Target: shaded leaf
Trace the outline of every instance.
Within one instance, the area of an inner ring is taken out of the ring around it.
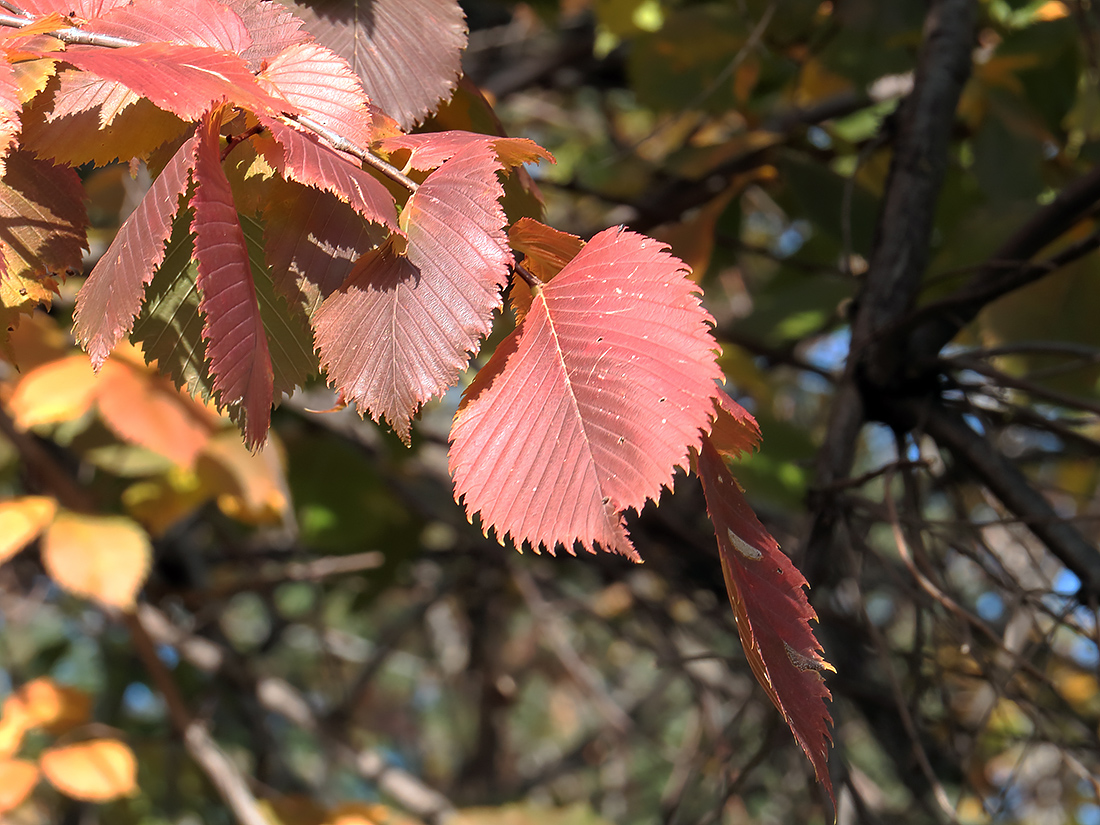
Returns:
[[[403,149],[410,151],[409,163],[413,168],[423,170],[436,168],[456,154],[474,145],[491,147],[503,168],[511,168],[545,160],[551,163],[555,162],[553,155],[530,139],[493,136],[458,130],[389,137],[379,142],[379,149],[390,154]]]
[[[8,155],[4,177],[0,182],[0,253],[3,263],[0,280],[13,276],[31,276],[38,279],[81,271],[83,252],[87,247],[86,235],[87,217],[84,205],[84,190],[75,171],[34,157],[28,151],[20,150]]]
[[[165,244],[172,232],[172,220],[179,208],[179,200],[187,189],[197,135],[187,141],[173,156],[136,209],[123,224],[111,245],[98,262],[77,295],[73,334],[90,355],[93,365],[100,367],[117,343],[129,332],[141,307],[144,290],[165,256]]]
[[[529,218],[522,218],[509,228],[509,241],[513,250],[524,255],[523,264],[535,277],[544,282],[548,281],[579,253],[585,244],[579,237],[559,231]],[[530,308],[533,297],[532,289],[516,274],[510,292],[510,302],[516,314],[517,323],[523,320]]]
[[[322,43],[345,58],[362,81],[368,97],[406,130],[423,118],[453,89],[460,73],[461,53],[466,44],[466,27],[462,10],[457,0],[367,0],[354,4],[333,0],[321,0],[310,4],[294,3],[296,13],[304,19],[306,28]]]
[[[198,268],[199,307],[204,317],[203,333],[218,403],[227,406],[239,404],[243,414],[243,430],[246,441],[252,448],[262,443],[268,429],[273,392],[273,373],[267,339],[260,314],[248,251],[228,180],[221,164],[219,139],[220,115],[216,113],[205,118],[199,128],[194,160],[195,192],[192,200],[194,215],[191,228],[194,235],[194,255]]]
[[[309,38],[309,34],[302,29],[303,21],[290,12],[281,4],[264,0],[225,0],[224,5],[236,12],[243,22],[253,43],[240,54],[254,71],[260,70],[265,61],[269,61],[282,51]]]
[[[40,761],[42,773],[58,790],[71,797],[89,802],[103,802],[136,793],[137,765],[135,756],[129,746],[116,739],[98,739],[77,744],[51,748],[43,752]]]
[[[686,465],[689,449],[699,445],[700,429],[708,429],[718,372],[710,319],[680,261],[667,254],[663,245],[634,233],[609,228],[595,237],[536,297],[522,325],[502,343],[468,389],[452,428],[450,464],[457,497],[501,537],[552,550],[559,543],[571,552],[575,543],[591,551],[595,545],[638,559],[623,524],[623,511],[641,506],[671,483],[674,467]]]
[[[188,121],[195,121],[215,105],[224,100],[256,112],[274,113],[287,109],[287,104],[276,99],[263,90],[243,59],[236,55],[210,48],[166,43],[151,43],[109,50],[94,46],[70,46],[64,53],[64,61],[106,79],[120,82],[158,106]]]
[[[283,150],[282,169],[284,176],[303,184],[328,191],[350,205],[366,219],[397,231],[396,212],[393,196],[379,181],[361,168],[357,160],[333,149],[311,133],[307,134],[276,120],[261,117],[261,122],[270,129]]]
[[[38,781],[39,775],[38,767],[31,761],[20,759],[6,759],[0,758],[0,814],[4,814],[18,807],[29,795]]]
[[[295,187],[293,194],[273,204],[265,211],[265,254],[270,264],[272,280],[280,293],[304,307],[309,315],[344,282],[357,260],[379,244],[385,238],[379,227],[366,221],[346,204],[328,192],[309,187]]]
[[[718,390],[715,396],[715,420],[709,436],[709,443],[718,453],[727,458],[738,458],[744,453],[750,452],[759,446],[761,438],[760,428],[754,417],[738,403],[722,390]]]
[[[65,513],[57,516],[45,532],[42,542],[42,560],[48,574],[64,589],[120,609],[131,609],[149,571],[152,553],[148,537],[138,525],[129,519],[120,517],[101,517]]]
[[[831,719],[824,702],[831,697],[821,672],[834,669],[821,656],[822,648],[812,632],[809,621],[818,619],[805,594],[806,581],[754,514],[715,447],[705,437],[697,463],[709,513],[716,532],[722,567],[745,653],[760,684],[784,718],[813,767],[818,780],[825,786],[835,810],[836,802],[827,766]]]
[[[50,497],[28,496],[0,501],[0,564],[11,558],[39,535],[53,519],[58,503]]]
[[[421,404],[453,385],[490,328],[492,314],[501,304],[500,290],[504,285],[511,258],[502,233],[505,217],[497,199],[502,191],[496,175],[497,165],[490,150],[476,146],[460,154],[431,174],[409,200],[401,217],[409,239],[405,256],[398,254],[392,241],[361,259],[341,289],[327,298],[314,317],[317,346],[331,383],[378,421],[383,415],[407,441],[411,420]]]
[[[291,394],[309,378],[318,375],[319,365],[314,351],[312,332],[303,306],[297,303],[290,304],[276,289],[271,274],[265,261],[263,243],[264,227],[254,219],[239,215],[246,243],[261,317],[272,363],[274,395],[277,403],[281,394]]]
[[[198,272],[192,259],[193,237],[189,232],[194,210],[187,208],[181,210],[173,223],[171,237],[165,249],[164,259],[148,287],[140,314],[134,323],[131,339],[141,345],[147,360],[156,360],[161,371],[167,373],[176,385],[190,394],[209,400],[214,397],[212,382],[206,363],[206,346],[203,336],[203,320],[199,310],[199,295],[196,283]]]
[[[287,49],[274,58],[259,75],[262,80],[269,83],[299,111],[363,149],[368,148],[375,138],[367,98],[360,81],[343,58],[316,42],[307,42]]]

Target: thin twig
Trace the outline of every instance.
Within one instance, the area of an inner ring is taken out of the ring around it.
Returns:
[[[135,650],[163,697],[174,726],[182,738],[188,753],[205,774],[240,825],[268,825],[268,819],[264,816],[241,771],[222,751],[203,725],[193,719],[173,678],[157,654],[154,643],[144,625],[140,612],[123,616],[130,633]]]

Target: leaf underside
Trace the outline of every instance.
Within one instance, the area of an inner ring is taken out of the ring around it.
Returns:
[[[392,241],[361,259],[344,285],[324,302],[314,317],[317,344],[330,380],[343,394],[377,419],[385,417],[402,437],[407,440],[411,419],[422,403],[452,387],[490,329],[493,312],[502,304],[500,295],[511,261],[503,230],[505,217],[497,199],[503,193],[496,174],[499,165],[490,149],[476,145],[451,159],[427,178],[406,205],[403,220],[407,228],[407,251],[401,256]]]
[[[309,3],[295,2],[294,9],[305,21],[306,28],[322,42],[346,59],[361,80],[369,98],[404,129],[408,129],[435,108],[439,101],[451,93],[460,74],[461,54],[466,44],[466,27],[463,12],[457,0],[361,0],[355,4],[338,0],[321,0]]]
[[[821,657],[822,649],[809,624],[817,617],[805,593],[806,581],[756,517],[710,439],[704,438],[697,463],[711,520],[715,528],[721,563],[743,646],[756,677],[786,721],[796,739],[813,766],[818,780],[825,786],[835,810],[836,802],[827,764],[831,719],[824,702],[831,697],[821,672],[834,669]]]
[[[457,497],[502,537],[552,551],[558,543],[571,552],[575,544],[593,552],[595,544],[637,559],[622,519],[626,508],[638,509],[671,482],[675,466],[686,466],[689,448],[698,446],[702,429],[708,428],[718,370],[709,314],[703,309],[681,262],[667,253],[663,245],[634,233],[611,229],[598,234],[536,297],[521,326],[503,342],[469,387],[452,429],[451,467]]]
[[[73,333],[89,354],[95,367],[101,366],[118,342],[128,334],[142,306],[145,286],[150,282],[165,253],[165,244],[172,232],[172,220],[179,207],[179,200],[188,186],[197,136],[193,136],[173,156],[136,209],[125,221],[110,246],[93,269],[77,296]]]
[[[267,339],[260,314],[248,251],[229,183],[221,163],[219,137],[220,115],[215,113],[204,118],[200,126],[195,151],[195,186],[192,232],[195,236],[195,257],[198,267],[198,280],[210,368],[219,402],[225,405],[239,405],[244,415],[244,437],[249,446],[254,448],[262,444],[267,432],[273,395],[273,372]]]

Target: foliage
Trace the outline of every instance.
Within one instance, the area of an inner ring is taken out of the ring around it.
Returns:
[[[1,16],[0,69],[0,311],[4,312],[0,524],[0,674],[13,688],[0,721],[0,810],[31,823],[101,809],[112,821],[223,820],[299,822],[444,821],[488,821],[773,821],[847,819],[1091,822],[1096,766],[1095,609],[1100,573],[1094,526],[1096,357],[1092,297],[1097,15],[1088,2],[692,2],[618,0],[520,5],[432,0],[273,5],[259,0],[32,1]],[[608,550],[583,564],[500,552],[489,534],[522,550]]]

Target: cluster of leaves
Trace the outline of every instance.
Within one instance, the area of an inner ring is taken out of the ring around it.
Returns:
[[[431,57],[457,54],[461,16],[452,2],[377,3],[367,56],[359,37],[340,43],[322,9],[306,12],[312,36],[293,13],[263,0],[213,0],[53,3],[43,0],[12,11],[0,82],[5,142],[0,204],[12,225],[0,239],[5,328],[50,297],[60,279],[80,269],[87,220],[78,166],[123,160],[156,171],[152,185],[76,294],[75,333],[100,377],[76,377],[82,365],[66,356],[27,371],[9,399],[23,427],[71,419],[95,408],[111,430],[194,472],[204,458],[226,467],[232,460],[213,451],[217,428],[203,399],[231,416],[254,451],[267,439],[272,406],[322,368],[343,401],[391,425],[406,442],[421,405],[453,388],[489,333],[507,287],[518,324],[499,344],[464,394],[449,440],[455,497],[490,530],[523,548],[605,549],[638,559],[623,518],[670,486],[676,469],[694,467],[702,477],[741,637],[754,670],[832,795],[825,764],[829,721],[820,652],[802,579],[749,509],[724,460],[755,448],[760,434],[751,416],[721,391],[713,324],[685,264],[652,239],[613,227],[584,242],[527,218],[506,226],[503,174],[551,156],[530,141],[459,131],[405,134],[453,81],[454,65]],[[3,550],[8,556],[41,535],[47,569],[68,589],[123,609],[132,608],[149,564],[149,540],[133,522],[60,512],[50,499],[30,498],[6,503],[3,517],[19,527]],[[62,381],[70,390],[61,409],[43,410],[41,387]],[[177,396],[144,366],[153,363],[189,396]],[[411,36],[428,12],[434,23],[425,39]],[[127,338],[140,350],[117,352]],[[123,553],[128,576],[115,576]]]

